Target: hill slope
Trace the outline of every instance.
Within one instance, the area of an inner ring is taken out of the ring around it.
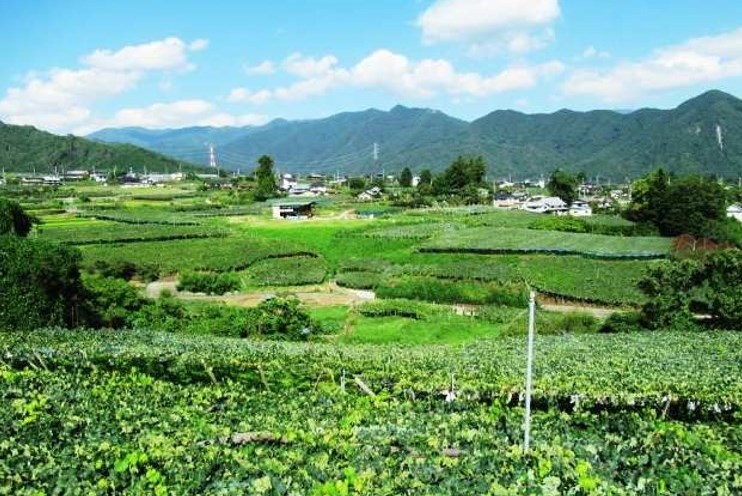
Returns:
[[[176,171],[180,164],[183,170],[191,170],[199,168],[191,164],[179,162],[177,160],[146,149],[129,144],[113,144],[99,143],[83,138],[71,136],[60,136],[42,131],[30,126],[7,125],[0,122],[0,167],[10,172],[30,172],[47,173],[56,169],[90,169],[95,168],[105,170],[116,168],[123,170],[132,167],[139,171],[144,167],[151,171]]]
[[[627,176],[636,176],[661,165],[680,173],[696,172],[736,177],[742,174],[742,100],[720,91],[709,91],[670,110],[643,109],[628,113],[603,110],[580,112],[564,110],[549,114],[528,114],[507,110],[498,110],[469,123],[433,110],[396,107],[387,112],[376,110],[342,113],[323,119],[303,121],[276,120],[262,127],[236,128],[188,128],[177,130],[151,131],[134,128],[100,131],[90,136],[96,139],[133,143],[177,157],[207,163],[204,142],[215,143],[221,164],[231,168],[253,168],[258,156],[268,153],[274,157],[280,170],[358,173],[379,169],[398,170],[407,165],[417,170],[427,167],[440,170],[459,154],[482,154],[488,162],[491,174],[521,177],[547,173],[557,167],[620,180]],[[373,142],[380,145],[379,163],[373,161]]]

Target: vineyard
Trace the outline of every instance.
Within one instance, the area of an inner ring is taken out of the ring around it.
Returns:
[[[0,409],[0,492],[7,494],[55,493],[74,487],[81,492],[244,494],[497,494],[707,494],[734,494],[742,490],[742,431],[739,424],[742,388],[739,378],[742,343],[737,333],[658,333],[639,335],[539,337],[537,346],[532,451],[522,452],[523,338],[509,338],[460,346],[391,347],[257,342],[145,332],[75,332],[51,330],[27,335],[1,334],[0,396],[8,408]]]

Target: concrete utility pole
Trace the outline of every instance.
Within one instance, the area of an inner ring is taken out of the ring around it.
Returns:
[[[535,292],[531,290],[529,301],[528,335],[527,348],[526,384],[525,410],[524,429],[524,451],[529,451],[530,447],[530,438],[531,406],[533,355],[535,328]]]

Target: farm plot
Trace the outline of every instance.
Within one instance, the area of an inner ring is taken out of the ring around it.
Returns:
[[[293,286],[322,283],[325,279],[327,271],[326,263],[321,258],[314,256],[290,256],[292,257],[270,258],[260,260],[251,265],[244,273],[247,285],[262,286]]]
[[[305,255],[314,256],[315,254],[296,244],[287,241],[281,242],[272,242],[253,237],[231,236],[225,238],[213,239],[199,239],[177,240],[165,242],[144,242],[133,245],[121,244],[112,244],[101,246],[91,245],[79,247],[83,253],[83,263],[87,266],[93,266],[97,260],[112,263],[122,261],[131,262],[137,265],[154,264],[158,266],[160,273],[167,274],[198,270],[223,272],[241,270],[262,259]]]
[[[75,245],[121,243],[148,241],[163,241],[185,239],[218,237],[227,235],[225,230],[205,226],[191,225],[125,224],[116,222],[93,219],[74,219],[64,222],[47,222],[37,229],[39,238],[64,244]]]
[[[484,254],[536,252],[554,254],[576,254],[598,258],[659,258],[667,256],[671,248],[671,239],[656,237],[621,237],[605,235],[574,233],[551,231],[537,231],[514,228],[490,228],[480,227],[458,231],[453,235],[442,235],[422,245],[420,250],[426,252],[479,253]]]

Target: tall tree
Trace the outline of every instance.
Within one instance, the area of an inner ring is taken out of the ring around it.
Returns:
[[[420,181],[418,185],[418,187],[429,186],[432,184],[432,174],[430,170],[428,169],[423,169],[420,173]]]
[[[401,172],[399,178],[399,180],[400,186],[405,187],[410,187],[412,183],[412,175],[411,170],[407,167],[405,167]]]
[[[569,205],[571,205],[577,197],[577,189],[578,181],[576,177],[560,169],[556,169],[552,174],[547,184],[547,188],[551,195],[556,196],[560,198]]]
[[[277,184],[274,169],[273,170],[274,163],[273,159],[267,155],[263,155],[258,160],[258,166],[255,171],[255,176],[257,185],[254,195],[256,200],[262,201],[276,196]]]

